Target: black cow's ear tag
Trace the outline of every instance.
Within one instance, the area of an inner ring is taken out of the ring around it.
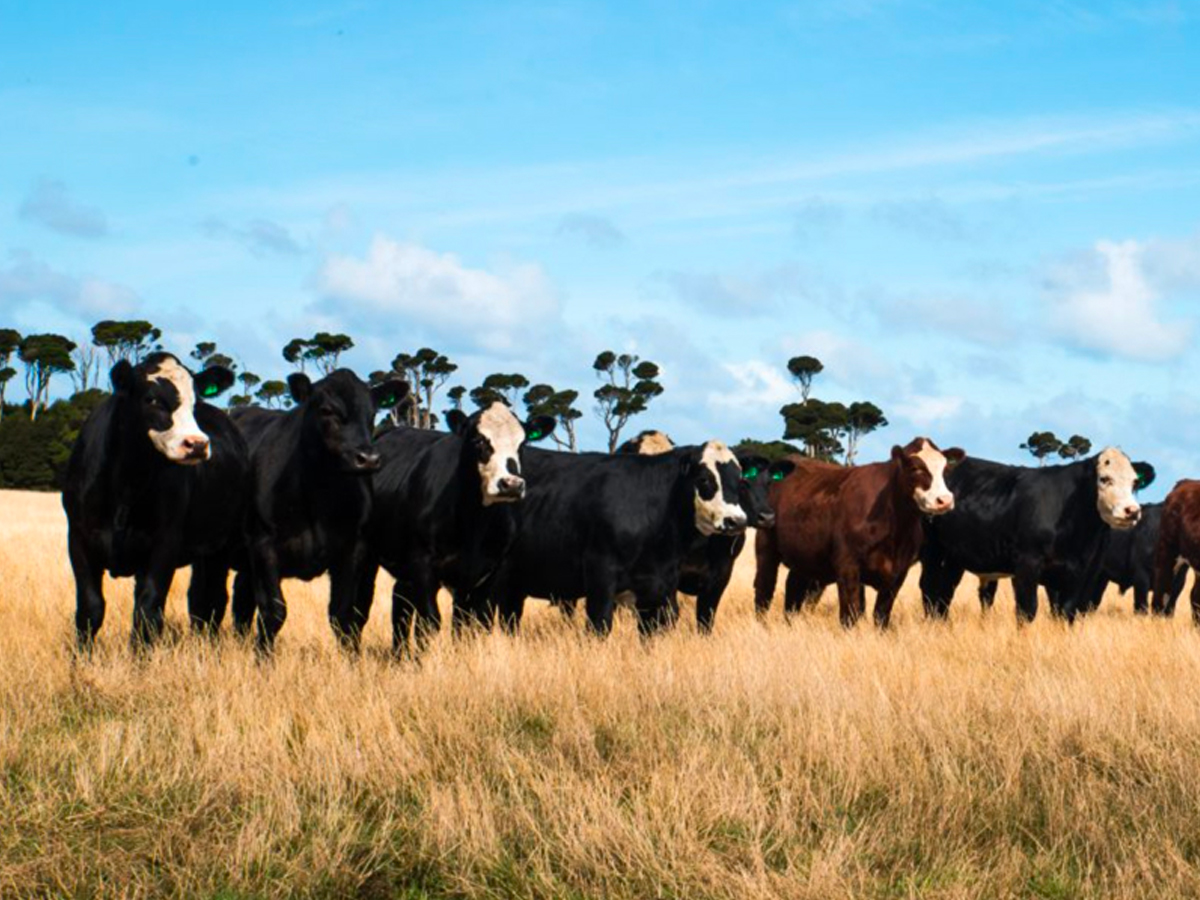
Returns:
[[[379,401],[378,406],[383,409],[389,409],[397,405],[398,399],[395,393],[389,393]]]
[[[221,393],[221,388],[219,384],[215,383],[209,383],[204,386],[201,392],[202,397],[207,398],[214,397]]]
[[[772,473],[772,481],[781,481],[785,478],[787,473],[781,471],[777,471]]]
[[[538,441],[543,437],[543,433],[539,430],[534,429],[528,433],[527,438],[530,441]]]
[[[743,471],[742,477],[747,480],[754,480],[759,475],[759,470],[755,467],[751,467]]]

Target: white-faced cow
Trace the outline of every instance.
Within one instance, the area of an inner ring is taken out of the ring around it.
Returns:
[[[249,609],[258,611],[258,645],[269,652],[288,613],[280,582],[284,577],[310,580],[328,572],[330,577],[329,619],[336,636],[349,649],[357,648],[363,622],[356,603],[367,560],[366,530],[373,508],[372,476],[382,461],[371,440],[377,410],[399,404],[409,393],[408,382],[394,380],[369,387],[350,370],[340,369],[314,383],[301,372],[288,377],[295,408],[285,412],[250,409],[235,412],[234,420],[246,435],[251,450],[252,494],[246,522],[248,571],[241,571],[235,585],[235,623],[242,632],[250,627]],[[253,605],[246,599],[252,591]]]
[[[1119,449],[1109,448],[1087,459],[1061,465],[1036,468],[1007,465],[978,459],[967,460],[947,475],[947,482],[957,498],[955,510],[929,523],[921,556],[921,589],[927,614],[944,618],[965,570],[985,578],[1012,577],[1019,621],[1030,621],[1037,615],[1039,584],[1045,587],[1053,601],[1052,609],[1071,620],[1089,605],[1099,575],[1108,529],[1133,529],[1143,514],[1134,492],[1152,483],[1154,468],[1143,462],[1134,463]]]
[[[246,444],[225,413],[206,403],[234,383],[232,371],[216,365],[194,375],[171,354],[155,352],[137,365],[121,360],[110,370],[113,393],[96,408],[84,424],[69,459],[62,498],[68,521],[69,556],[76,582],[76,634],[81,647],[88,647],[104,621],[103,574],[135,578],[133,643],[148,644],[162,633],[165,602],[176,568],[193,566],[187,606],[194,629],[216,630],[227,606],[226,585],[230,556],[239,537],[247,470]]]
[[[616,594],[628,590],[634,594],[640,629],[647,634],[673,620],[683,558],[698,537],[741,535],[748,521],[739,499],[741,473],[736,457],[721,442],[711,441],[701,446],[680,448],[658,455],[574,453],[531,450],[526,464],[530,490],[517,513],[518,533],[496,576],[492,592],[503,625],[510,631],[518,626],[527,596],[555,599],[585,597],[589,627],[602,636],[611,630]]]
[[[837,584],[840,622],[849,628],[865,613],[865,586],[876,589],[874,617],[877,626],[888,627],[894,599],[922,545],[922,521],[939,519],[955,508],[956,496],[948,487],[948,474],[966,456],[960,448],[940,450],[930,439],[918,437],[904,447],[894,446],[889,461],[847,468],[801,457],[789,458],[797,465],[793,474],[771,489],[770,498],[776,515],[774,529],[757,532],[755,598],[757,611],[764,615],[771,605],[781,563],[789,568],[785,589],[785,612],[794,613],[817,598],[829,584]]]
[[[490,621],[487,601],[489,581],[508,548],[514,534],[513,509],[521,503],[527,492],[526,442],[540,440],[554,431],[555,419],[539,415],[522,424],[505,403],[496,402],[470,416],[454,409],[445,416],[450,433],[400,427],[381,435],[375,445],[384,462],[375,478],[376,510],[373,518],[371,548],[374,559],[359,595],[363,616],[369,610],[377,565],[381,565],[396,579],[393,591],[393,647],[399,655],[410,651],[410,637],[419,647],[441,626],[436,593],[442,585],[455,596],[454,624],[461,627],[469,618]]]

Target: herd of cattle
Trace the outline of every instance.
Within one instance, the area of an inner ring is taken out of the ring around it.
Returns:
[[[445,587],[453,598],[453,624],[518,629],[527,596],[549,599],[570,613],[582,597],[591,631],[608,634],[618,602],[632,602],[641,631],[650,634],[678,619],[678,592],[695,596],[698,627],[709,631],[749,527],[756,529],[755,608],[765,615],[772,603],[780,565],[786,565],[785,610],[796,612],[836,584],[841,623],[852,626],[865,612],[865,587],[875,589],[874,621],[887,627],[895,596],[913,563],[919,560],[925,613],[944,618],[964,571],[980,576],[980,600],[990,607],[998,578],[1012,577],[1019,620],[1034,618],[1042,586],[1055,613],[1069,619],[1095,609],[1108,582],[1135,589],[1135,610],[1172,614],[1189,566],[1200,566],[1200,482],[1181,481],[1163,504],[1139,505],[1134,493],[1154,480],[1153,468],[1113,448],[1065,465],[1029,468],[976,460],[922,437],[894,448],[888,461],[846,468],[797,456],[775,462],[729,449],[719,441],[678,448],[658,432],[644,432],[614,454],[556,452],[531,446],[554,430],[555,421],[539,415],[523,423],[501,402],[473,413],[448,412],[446,432],[400,427],[375,435],[378,410],[406,402],[409,384],[397,380],[370,387],[346,369],[314,382],[302,373],[288,379],[294,407],[287,411],[246,408],[227,414],[206,402],[233,384],[233,373],[217,365],[194,374],[170,354],[156,353],[136,365],[119,361],[110,373],[113,391],[85,423],[70,458],[63,495],[76,588],[78,642],[88,648],[104,620],[103,574],[135,577],[132,641],[150,644],[163,630],[165,600],[177,568],[192,566],[188,611],[195,630],[216,633],[226,615],[229,571],[234,570],[233,629],[247,636],[257,620],[257,646],[269,651],[288,614],[280,580],[330,575],[329,619],[340,642],[355,650],[368,618],[380,567],[391,573],[393,644],[398,654],[418,650],[441,626],[437,595]],[[1193,615],[1200,622],[1199,586],[1191,594]]]

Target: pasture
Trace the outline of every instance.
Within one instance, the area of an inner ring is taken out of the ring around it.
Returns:
[[[753,541],[742,557],[710,638],[696,635],[689,600],[682,628],[644,644],[626,613],[603,643],[533,600],[520,638],[493,635],[456,641],[443,631],[421,664],[392,662],[389,653],[390,578],[382,577],[361,660],[337,652],[325,618],[325,583],[286,583],[290,612],[274,663],[264,665],[231,637],[209,644],[184,632],[186,572],[177,577],[167,609],[175,638],[140,660],[128,652],[131,583],[109,584],[110,610],[92,662],[72,661],[73,585],[65,553],[65,521],[57,495],[0,494],[0,896],[183,897],[608,897],[612,898],[1061,897],[1195,896],[1200,893],[1200,696],[1200,641],[1184,608],[1173,622],[1133,619],[1130,598],[1107,597],[1099,613],[1071,630],[1042,613],[1032,626],[1017,630],[1007,584],[991,616],[980,616],[973,577],[964,579],[947,625],[924,623],[912,572],[886,635],[867,624],[843,633],[829,592],[818,609],[787,625],[778,598],[765,628],[752,615]]]

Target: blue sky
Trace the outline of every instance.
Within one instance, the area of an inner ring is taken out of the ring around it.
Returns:
[[[819,0],[809,3],[154,3],[0,3],[0,319],[19,328],[82,335],[96,318],[139,315],[162,325],[168,347],[184,354],[197,339],[212,339],[260,375],[283,374],[279,349],[288,338],[326,327],[349,331],[359,343],[347,361],[365,373],[401,351],[431,344],[457,360],[468,386],[492,371],[516,371],[590,394],[598,349],[633,350],[662,364],[667,391],[637,426],[660,425],[681,440],[779,436],[778,406],[795,396],[781,368],[790,354],[814,353],[828,365],[814,392],[824,399],[874,399],[893,423],[863,446],[867,460],[921,432],[985,457],[1020,460],[1019,443],[1034,429],[1082,433],[1157,464],[1162,488],[1200,469],[1200,332],[1200,4],[1176,2],[966,4],[899,0]],[[598,447],[601,432],[589,417],[584,442]]]

